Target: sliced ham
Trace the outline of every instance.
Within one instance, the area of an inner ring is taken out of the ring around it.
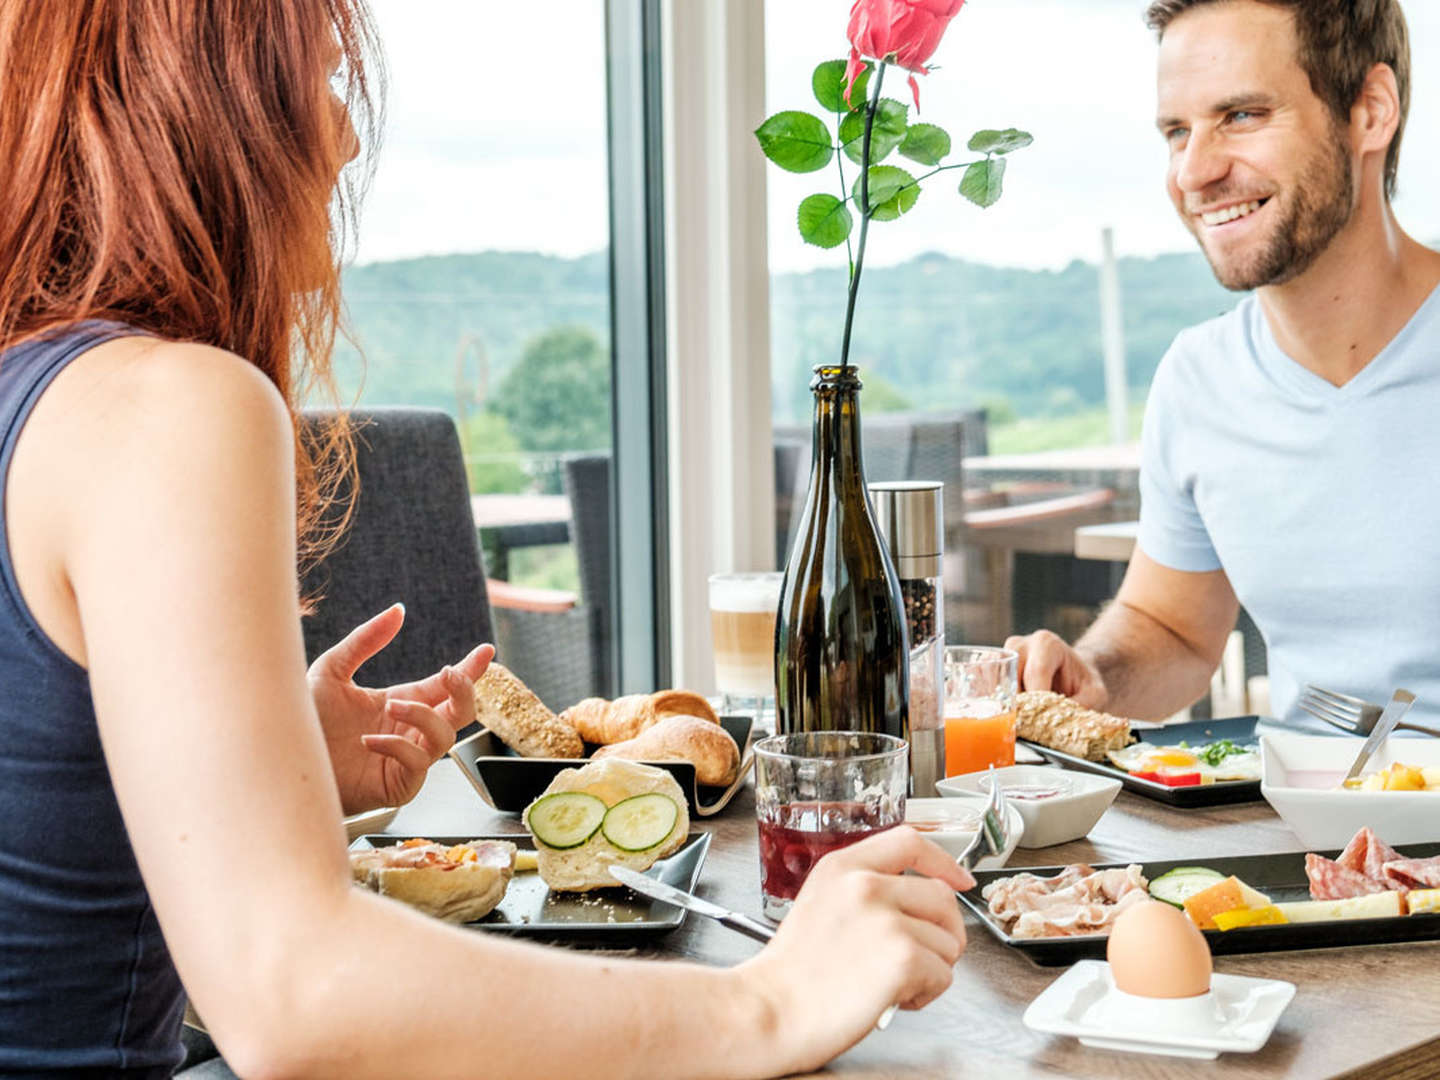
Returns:
[[[1077,864],[1067,867],[1053,878],[1042,878],[1030,873],[1018,874],[992,882],[982,892],[992,915],[1006,924],[1012,936],[1019,938],[1038,938],[1105,933],[1119,912],[1147,897],[1148,884],[1139,865],[1096,871],[1087,866]]]

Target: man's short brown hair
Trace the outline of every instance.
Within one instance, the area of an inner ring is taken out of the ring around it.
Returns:
[[[1256,0],[1261,3],[1289,10],[1295,21],[1299,43],[1299,63],[1308,76],[1313,91],[1330,109],[1341,125],[1349,126],[1351,108],[1358,98],[1369,71],[1378,63],[1387,64],[1395,73],[1400,99],[1400,119],[1387,153],[1385,168],[1385,193],[1393,199],[1396,189],[1399,153],[1410,102],[1410,49],[1407,25],[1398,0]],[[1176,17],[1193,8],[1227,0],[1153,0],[1146,12],[1146,24],[1161,36]]]

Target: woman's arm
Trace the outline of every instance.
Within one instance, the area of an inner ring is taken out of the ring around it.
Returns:
[[[72,591],[109,769],[147,887],[187,990],[237,1071],[254,1076],[756,1076],[820,1063],[861,1037],[891,1000],[917,1007],[945,989],[965,936],[951,890],[968,881],[938,849],[899,829],[824,866],[779,935],[754,961],[730,970],[582,956],[457,930],[350,887],[335,784],[306,682],[294,570],[293,452],[289,417],[274,390],[255,369],[233,357],[204,347],[127,341],[102,346],[77,360],[45,395],[25,432],[30,447],[15,469],[43,469],[48,485],[31,485],[10,523],[52,522],[58,571]],[[897,876],[908,865],[945,879]]]

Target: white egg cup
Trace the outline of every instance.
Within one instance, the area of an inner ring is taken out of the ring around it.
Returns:
[[[1172,1034],[1180,1035],[1212,1029],[1222,1018],[1213,990],[1183,998],[1157,998],[1130,994],[1112,986],[1101,1003],[1098,1013],[1106,1022],[1125,1027],[1137,1025],[1150,1029],[1157,1035]]]

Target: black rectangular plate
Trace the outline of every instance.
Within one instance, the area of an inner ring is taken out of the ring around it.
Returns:
[[[449,750],[449,755],[487,804],[503,812],[520,813],[543,792],[561,770],[583,766],[589,759],[528,758],[517,755],[490,732],[483,730],[457,743]],[[686,795],[691,813],[697,817],[706,817],[721,811],[744,783],[750,764],[750,740],[754,718],[747,716],[727,716],[719,718],[721,725],[735,740],[741,754],[741,766],[736,779],[728,788],[697,784],[694,765],[688,761],[645,762],[670,771]]]
[[[1239,928],[1228,931],[1202,931],[1214,955],[1342,947],[1440,939],[1440,913],[1383,918],[1358,919]],[[1223,875],[1233,875],[1279,902],[1311,900],[1305,868],[1305,851],[1274,854],[1143,862],[1145,876],[1150,881],[1179,866],[1206,866]],[[958,896],[994,936],[1041,966],[1064,966],[1081,959],[1104,959],[1108,935],[1099,934],[1060,938],[1014,939],[991,916],[980,892],[990,882],[1026,871],[1045,878],[1061,872],[1063,866],[1011,868],[975,872],[976,888]],[[1396,847],[1403,857],[1426,858],[1440,854],[1440,842]],[[1124,868],[1128,863],[1095,864],[1095,869]],[[1341,853],[1336,850],[1318,853],[1333,858]]]
[[[1049,760],[1061,766],[1120,780],[1126,790],[1179,809],[1199,808],[1261,800],[1260,781],[1220,781],[1213,784],[1182,787],[1173,787],[1133,776],[1108,762],[1094,762],[1026,740],[1019,740]],[[1257,727],[1258,715],[1171,725],[1160,728],[1134,731],[1139,740],[1171,745],[1184,741],[1197,745],[1227,738],[1237,743],[1258,743]]]
[[[543,937],[629,937],[663,933],[677,928],[684,922],[686,911],[673,905],[641,896],[623,885],[584,893],[552,892],[535,871],[515,874],[500,904],[481,920],[462,924],[464,928]],[[710,842],[709,833],[691,833],[683,847],[648,870],[649,876],[688,892],[694,891]],[[524,833],[482,836],[430,836],[425,838],[447,846],[481,839],[509,841],[522,850],[534,850],[533,838]],[[398,835],[372,834],[357,837],[349,849],[362,850],[393,845],[406,839]]]

